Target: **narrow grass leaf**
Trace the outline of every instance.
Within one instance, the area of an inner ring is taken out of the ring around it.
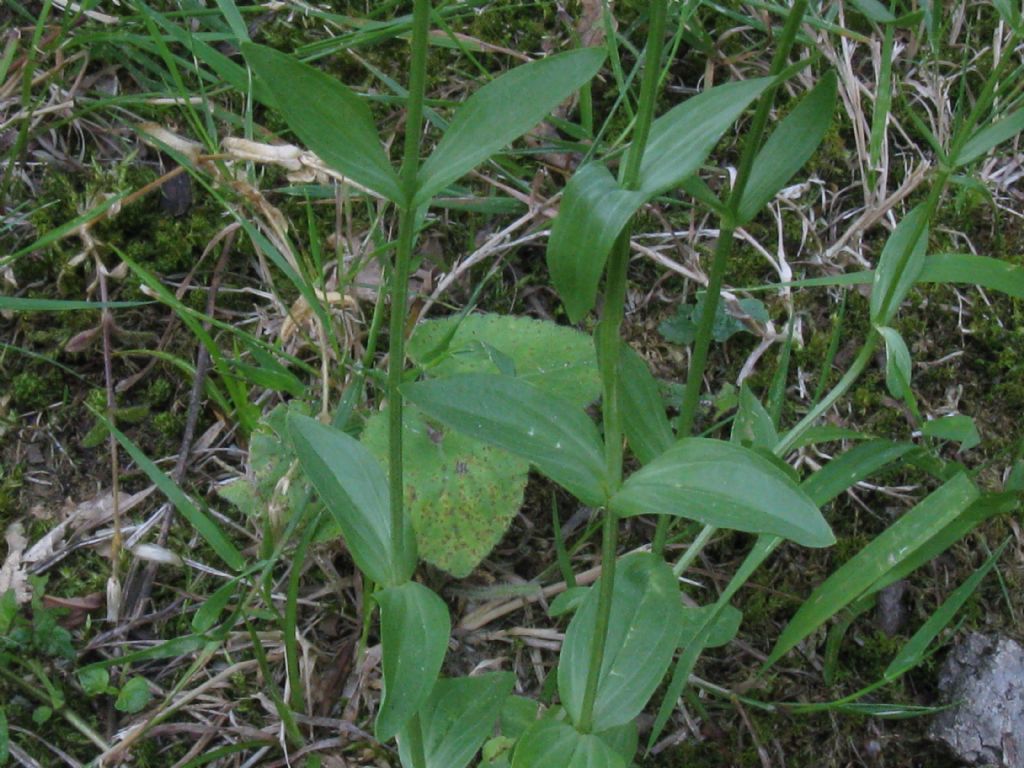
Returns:
[[[245,559],[216,523],[193,503],[180,487],[153,462],[145,454],[140,448],[101,414],[96,414],[98,419],[104,423],[120,444],[155,485],[172,503],[177,510],[196,530],[222,560],[233,570],[241,570],[245,564]]]
[[[870,301],[870,310],[872,322],[877,325],[886,325],[920,274],[924,264],[928,240],[928,223],[926,217],[927,212],[922,204],[905,215],[887,240],[875,271]]]
[[[820,144],[830,125],[836,102],[837,78],[834,71],[829,71],[819,82],[778,125],[756,156],[749,178],[738,207],[737,224],[744,225],[757,215],[804,165]]]
[[[928,496],[872,541],[821,584],[804,603],[783,631],[765,664],[770,666],[830,618],[863,594],[916,550],[964,512],[978,496],[978,491],[966,475],[961,474],[952,479]]]
[[[1018,299],[1024,299],[1024,267],[989,257],[957,253],[939,253],[927,257],[917,280],[923,283],[954,283],[976,285],[980,287],[1001,292]]]
[[[301,140],[326,163],[355,182],[399,204],[405,202],[398,177],[385,154],[368,106],[360,97],[332,77],[288,55],[267,47],[244,42],[241,49],[247,60],[273,96],[274,104]]]
[[[396,735],[427,699],[433,689],[446,652],[451,625],[447,606],[435,592],[416,582],[408,581],[404,584],[382,590],[373,596],[381,608],[380,629],[381,633],[384,692],[375,725],[375,736],[382,742]]]
[[[830,546],[836,539],[815,504],[786,473],[766,458],[751,450],[724,441],[699,438],[686,438],[630,477],[610,501],[611,508],[621,515],[666,514],[687,518],[720,528],[775,535],[790,539],[804,546],[817,547]]]
[[[623,190],[604,164],[594,162],[580,168],[573,176],[564,191],[558,217],[553,224],[547,251],[547,262],[553,284],[561,297],[571,322],[578,322],[594,306],[599,282],[614,241],[630,219],[648,197],[642,192]]]
[[[862,14],[871,21],[881,24],[887,24],[896,21],[896,17],[881,3],[877,0],[851,0],[851,4]]]
[[[0,310],[20,312],[39,311],[54,312],[129,308],[145,305],[152,302],[131,301],[92,302],[88,301],[45,299],[21,297],[0,296]]]
[[[927,421],[922,426],[922,433],[928,436],[960,443],[959,451],[965,451],[975,447],[981,443],[981,438],[974,420],[968,415],[958,414]]]
[[[958,153],[954,161],[956,167],[968,164],[984,155],[999,144],[1012,138],[1024,129],[1024,108],[1020,108],[1010,115],[991,124],[977,131],[964,145]]]
[[[605,58],[605,50],[596,48],[586,48],[546,57],[514,68],[479,89],[459,108],[434,152],[423,164],[417,178],[418,187],[412,204],[415,208],[425,203],[452,182],[463,176],[498,151],[535,126],[563,101],[584,85],[597,73]]]
[[[515,683],[515,676],[507,671],[468,677],[438,680],[419,712],[419,726],[426,759],[426,768],[465,768],[487,738],[491,735],[506,700],[511,693]],[[403,739],[403,731],[416,726],[408,722],[398,738],[401,761],[403,765],[415,765],[407,737]]]
[[[633,553],[622,558],[616,568],[606,644],[593,711],[593,728],[599,731],[622,725],[630,721],[640,713],[659,684],[673,657],[683,627],[678,585],[670,567],[660,558],[648,553]],[[558,686],[560,699],[572,719],[576,722],[580,720],[598,611],[600,589],[591,588],[570,623],[563,644],[558,667]]]
[[[5,765],[9,757],[9,731],[5,708],[0,705],[0,765]]]
[[[601,506],[607,497],[602,443],[595,426],[584,410],[514,377],[485,374],[467,374],[444,379],[408,384],[402,387],[403,395],[430,417],[479,440],[502,448],[527,459],[543,473],[567,489],[587,504]]]
[[[823,506],[853,486],[881,469],[893,464],[909,452],[915,449],[914,444],[907,442],[895,442],[883,439],[878,439],[865,442],[834,458],[800,484],[805,493],[819,506]]]
[[[594,734],[582,734],[566,722],[546,718],[537,721],[518,739],[512,763],[512,768],[588,768],[626,768],[627,762],[600,737]]]
[[[200,605],[191,622],[193,630],[199,633],[207,632],[214,626],[222,613],[239,588],[238,579],[231,579],[216,590]]]
[[[647,464],[670,448],[674,443],[674,435],[667,417],[658,385],[644,359],[628,345],[623,343],[620,348],[620,406],[625,433],[631,449],[641,464]]]
[[[415,568],[416,560],[415,538],[411,526],[406,526],[401,552],[392,552],[388,483],[382,467],[362,444],[342,431],[295,413],[288,415],[288,430],[301,466],[339,526],[356,565],[378,584],[397,585],[407,581]]]
[[[919,664],[925,658],[928,648],[945,626],[949,624],[963,605],[976,590],[989,571],[994,567],[1009,541],[1008,539],[988,557],[983,565],[969,577],[943,603],[927,620],[902,648],[883,673],[885,680],[893,680]]]

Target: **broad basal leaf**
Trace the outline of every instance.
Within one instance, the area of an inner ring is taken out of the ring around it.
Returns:
[[[596,734],[581,734],[568,723],[548,718],[539,720],[518,739],[511,768],[626,768],[627,764],[624,759]]]
[[[700,438],[687,438],[628,478],[609,504],[620,515],[666,514],[692,519],[716,527],[785,537],[805,546],[822,547],[834,543],[835,539],[815,504],[784,471],[756,452],[727,442]]]
[[[384,681],[384,691],[375,726],[375,735],[382,742],[396,735],[424,703],[434,688],[445,654],[451,629],[447,606],[436,593],[416,582],[408,581],[402,585],[378,591],[374,596],[381,609],[382,666]]]
[[[671,570],[663,560],[649,553],[635,553],[623,557],[617,564],[607,638],[593,713],[593,729],[601,731],[628,723],[641,712],[661,680],[677,647],[682,627],[682,613],[677,582]],[[558,665],[558,687],[562,704],[575,722],[580,720],[598,609],[599,586],[594,585],[587,594],[568,627]]]
[[[542,472],[588,504],[598,506],[604,503],[606,496],[605,470],[602,444],[594,424],[583,410],[515,377],[484,374],[468,374],[451,378],[419,382],[402,386],[403,396],[430,417],[479,440],[503,448],[528,460]]]
[[[592,337],[569,327],[522,316],[474,313],[461,318],[456,316],[424,322],[417,326],[409,342],[409,356],[418,365],[426,367],[431,378],[439,378],[468,373],[505,373],[527,381],[545,391],[583,408],[599,398],[601,387]]]
[[[771,665],[831,617],[872,588],[875,584],[966,510],[979,494],[972,482],[962,473],[946,483],[923,500],[872,541],[821,584],[803,604],[780,636],[765,665]]]
[[[605,58],[605,49],[587,48],[547,57],[512,69],[476,91],[459,109],[435,150],[422,166],[417,178],[418,188],[413,202],[414,208],[427,202],[447,185],[464,175],[495,153],[532,128],[574,92],[588,82],[597,72]]]
[[[788,182],[803,166],[818,147],[829,127],[836,103],[837,79],[833,70],[823,76],[819,82],[778,125],[756,156],[738,209],[737,224],[742,226],[751,220]]]
[[[467,576],[500,540],[521,507],[529,466],[526,460],[442,425],[429,423],[415,406],[407,404],[403,411],[403,473],[406,507],[416,534],[418,554],[421,558],[459,578]],[[388,454],[388,412],[383,411],[368,419],[361,440],[383,464]]]
[[[419,725],[427,768],[465,768],[493,730],[504,703],[513,689],[515,677],[507,671],[467,677],[438,680],[419,713]],[[398,735],[399,751],[403,765],[410,766],[414,765],[408,742],[407,729],[413,727],[409,722]]]
[[[288,419],[289,430],[300,465],[340,527],[355,564],[374,581],[384,585],[397,585],[407,581],[415,568],[416,560],[415,538],[411,526],[407,526],[400,552],[392,551],[388,484],[383,469],[361,443],[340,430],[327,426],[307,417],[292,413]]]
[[[264,46],[242,43],[243,54],[273,98],[274,104],[299,138],[326,163],[355,182],[397,203],[403,203],[403,195],[398,177],[385,154],[369,108],[360,97],[329,75],[299,61],[295,57]]]

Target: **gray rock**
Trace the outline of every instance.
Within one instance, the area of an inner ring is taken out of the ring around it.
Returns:
[[[936,716],[929,732],[930,737],[945,744],[968,765],[1024,768],[1024,647],[1006,637],[973,633],[954,649],[941,669],[938,684],[946,702],[954,706]]]

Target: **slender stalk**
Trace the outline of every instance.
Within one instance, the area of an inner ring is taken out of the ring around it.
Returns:
[[[391,278],[391,311],[389,329],[389,355],[387,378],[387,394],[389,418],[389,475],[391,544],[394,552],[401,551],[404,540],[402,433],[402,403],[399,389],[405,365],[405,326],[409,272],[415,233],[416,211],[409,205],[415,193],[419,159],[420,140],[423,124],[423,108],[426,74],[427,39],[429,31],[430,0],[415,0],[413,19],[412,51],[405,140],[401,177],[405,202],[400,208],[398,238]]]
[[[623,321],[630,249],[631,228],[628,224],[618,238],[610,255],[606,273],[605,302],[596,337],[602,385],[602,411],[607,479],[609,496],[617,490],[622,476],[623,442],[621,416],[619,406],[621,325]],[[638,185],[641,161],[651,127],[656,99],[667,12],[667,0],[656,0],[651,3],[641,92],[633,140],[620,169],[620,183],[627,189],[635,189]],[[602,535],[602,574],[599,584],[598,607],[578,730],[589,733],[593,725],[593,712],[605,650],[613,597],[618,534],[617,514],[605,507]]]
[[[761,147],[778,84],[774,84],[760,97],[750,128],[747,133],[734,185],[726,202],[726,212],[722,219],[701,315],[695,338],[677,425],[677,438],[682,439],[690,436],[695,422],[702,382],[709,352],[714,323],[725,273],[732,250],[739,207],[756,157]],[[796,0],[788,16],[773,57],[770,72],[776,77],[784,70],[808,4],[808,0]],[[662,554],[672,518],[663,515],[659,517],[652,547],[655,553]]]

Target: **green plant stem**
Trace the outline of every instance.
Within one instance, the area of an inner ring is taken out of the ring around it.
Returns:
[[[627,225],[617,239],[609,259],[606,274],[604,307],[596,335],[596,339],[602,386],[602,408],[608,497],[614,494],[621,482],[623,453],[622,423],[619,405],[621,328],[624,312],[632,227]],[[651,3],[641,92],[633,139],[620,170],[620,181],[625,189],[635,189],[638,185],[641,162],[654,115],[667,12],[667,0],[656,0]],[[613,597],[618,535],[618,518],[614,511],[605,506],[602,533],[602,573],[599,585],[598,607],[580,718],[576,726],[582,732],[588,733],[593,727],[593,712],[605,651]]]
[[[402,403],[399,389],[405,365],[405,328],[409,271],[416,228],[416,210],[409,205],[415,194],[419,157],[419,149],[423,123],[423,107],[426,73],[427,36],[429,32],[430,0],[416,0],[414,10],[407,120],[401,177],[405,202],[400,208],[398,238],[391,280],[391,311],[389,329],[389,354],[387,378],[387,394],[389,417],[389,477],[391,540],[392,552],[401,552],[404,542],[404,531],[402,437]]]
[[[700,319],[695,337],[677,424],[677,439],[684,439],[691,435],[695,421],[704,373],[707,363],[715,318],[725,274],[732,251],[739,208],[754,162],[761,147],[778,83],[765,91],[760,98],[749,130],[746,136],[734,186],[729,194],[725,213],[721,218],[718,237]],[[785,68],[809,0],[796,0],[788,16],[773,57],[770,74],[777,77]],[[653,551],[660,556],[663,552],[672,518],[663,515],[659,517],[652,545]]]
[[[684,573],[700,553],[718,529],[714,526],[709,525],[705,525],[681,557],[673,567],[673,573],[678,578]]]

